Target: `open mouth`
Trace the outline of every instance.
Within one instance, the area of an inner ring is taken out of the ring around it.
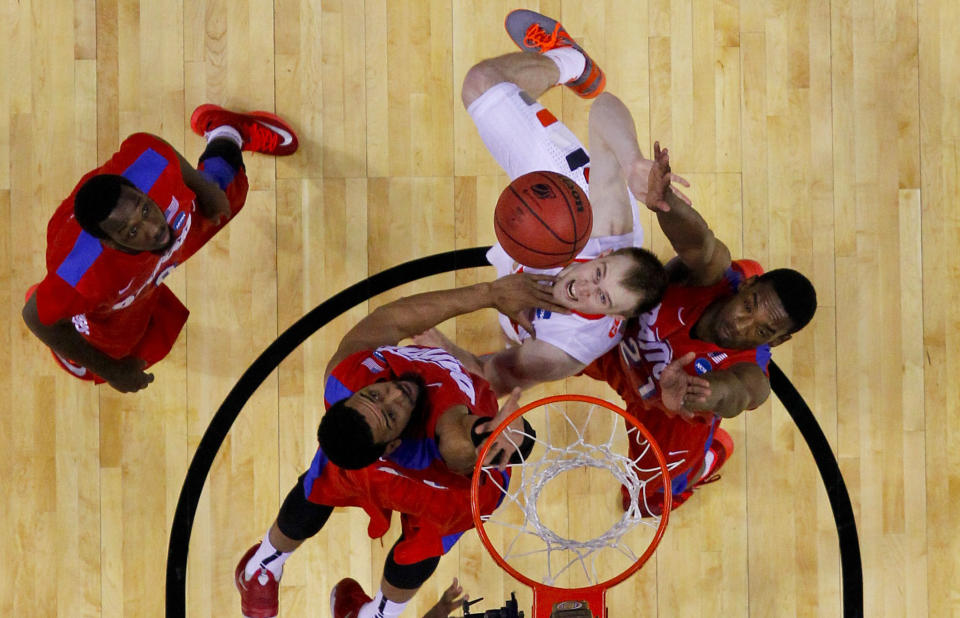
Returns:
[[[575,281],[571,280],[566,286],[566,291],[569,298],[574,301],[577,301],[578,299],[574,291],[574,285]]]

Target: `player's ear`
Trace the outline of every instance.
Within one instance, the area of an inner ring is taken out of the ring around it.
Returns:
[[[384,450],[383,457],[387,456],[397,449],[401,444],[403,440],[396,438],[387,444]]]

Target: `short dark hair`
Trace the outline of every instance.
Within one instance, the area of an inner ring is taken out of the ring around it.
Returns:
[[[631,291],[640,295],[640,301],[627,313],[628,317],[637,316],[650,310],[660,303],[669,282],[667,271],[656,255],[645,249],[637,247],[627,247],[612,252],[610,256],[623,255],[632,258],[633,264],[621,280],[621,284]]]
[[[123,186],[136,187],[133,183],[123,176],[112,174],[98,174],[88,179],[78,190],[74,199],[74,215],[78,223],[84,231],[97,238],[105,239],[110,237],[100,228],[100,223],[109,216],[116,206]]]
[[[352,470],[361,469],[373,463],[384,454],[386,445],[375,443],[371,429],[361,414],[355,409],[347,405],[344,399],[330,406],[320,423],[317,434],[320,447],[329,460],[340,468]]]
[[[789,333],[797,332],[806,326],[810,321],[815,313],[817,306],[817,299],[815,290],[812,284],[804,275],[793,269],[782,268],[769,271],[758,277],[757,282],[770,282],[794,325]]]

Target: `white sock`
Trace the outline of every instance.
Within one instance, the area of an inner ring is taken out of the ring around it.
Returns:
[[[221,125],[205,133],[204,136],[208,143],[215,139],[222,138],[229,139],[238,145],[241,149],[243,145],[243,140],[241,135],[237,129],[228,125]]]
[[[558,81],[558,85],[567,83],[580,77],[584,72],[586,65],[586,58],[582,53],[572,47],[562,47],[546,51],[543,55],[550,58],[557,66],[560,74]]]
[[[261,567],[265,568],[273,574],[278,581],[282,575],[283,564],[293,552],[281,552],[271,545],[269,538],[269,530],[258,549],[249,561],[245,567],[245,579],[250,579]]]
[[[361,607],[357,614],[357,618],[396,618],[400,616],[404,608],[407,606],[408,602],[402,603],[397,603],[384,598],[382,588],[371,601]]]

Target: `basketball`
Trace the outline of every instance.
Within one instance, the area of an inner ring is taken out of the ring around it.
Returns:
[[[586,194],[573,180],[561,174],[548,171],[537,171],[525,174],[513,180],[501,193],[495,209],[494,222],[497,239],[507,254],[519,263],[532,268],[547,269],[566,265],[581,251],[590,237],[592,226],[592,210]]]

